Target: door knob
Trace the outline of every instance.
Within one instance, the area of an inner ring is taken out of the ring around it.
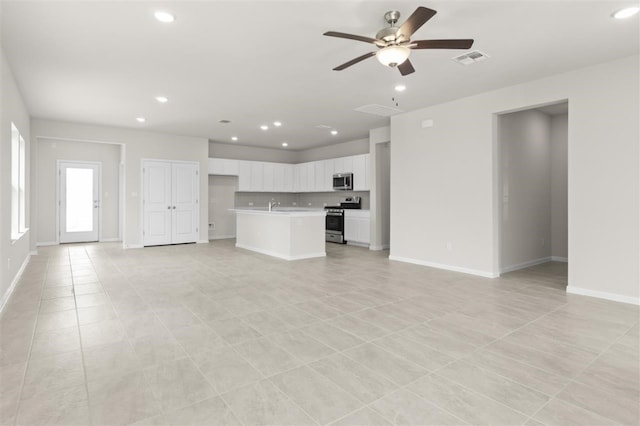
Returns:
[[[171,206],[167,206],[167,209],[171,209]]]
[[[173,206],[173,209],[176,209],[176,206]]]

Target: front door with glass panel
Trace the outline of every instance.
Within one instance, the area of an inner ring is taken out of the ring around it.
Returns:
[[[59,243],[89,242],[98,241],[99,237],[100,181],[100,163],[59,162],[59,180],[60,184],[59,195]]]

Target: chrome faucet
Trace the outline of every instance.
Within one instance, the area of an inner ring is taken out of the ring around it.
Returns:
[[[269,202],[268,207],[268,211],[271,212],[273,208],[274,207],[280,204],[280,203],[273,199]]]

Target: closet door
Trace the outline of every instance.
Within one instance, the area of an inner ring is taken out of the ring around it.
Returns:
[[[172,211],[171,234],[171,243],[176,244],[190,242],[197,242],[198,238],[198,205],[199,188],[198,165],[189,163],[172,163],[171,167],[172,171]]]
[[[172,212],[173,208],[172,199],[172,164],[169,162],[153,161],[143,161],[143,218],[144,222],[143,235],[143,245],[147,246],[171,244],[172,240]]]

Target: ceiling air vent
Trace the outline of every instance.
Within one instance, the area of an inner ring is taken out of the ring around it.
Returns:
[[[490,57],[486,54],[477,50],[473,50],[475,51],[468,52],[462,55],[453,58],[451,59],[463,65],[467,65],[487,59]]]
[[[404,112],[402,110],[395,108],[377,104],[371,104],[367,105],[355,108],[356,111],[375,115],[388,117],[399,113]]]

